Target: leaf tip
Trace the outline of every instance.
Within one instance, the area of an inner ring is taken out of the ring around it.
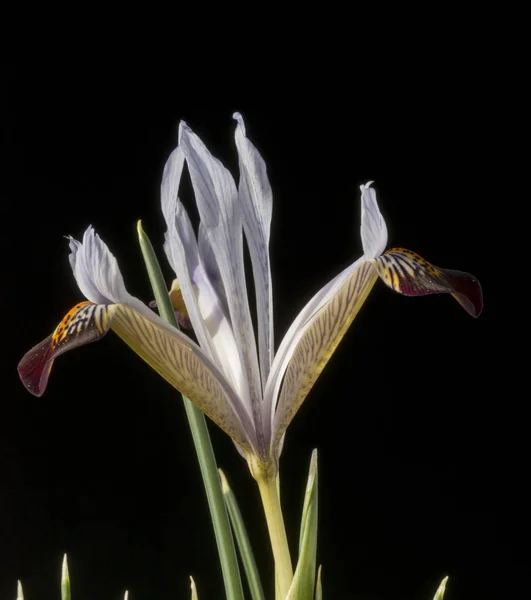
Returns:
[[[218,471],[221,483],[222,491],[225,495],[229,493],[230,493],[231,489],[229,485],[228,481],[222,469],[218,468]]]

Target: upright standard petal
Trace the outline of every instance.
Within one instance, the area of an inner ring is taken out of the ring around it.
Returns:
[[[361,225],[360,230],[364,256],[368,258],[374,258],[381,255],[385,250],[388,240],[387,227],[377,203],[375,190],[371,187],[372,181],[360,186],[361,194]]]
[[[222,284],[215,286],[202,261],[208,260],[206,247],[208,242],[201,238],[205,235],[200,225],[200,246],[196,238],[189,217],[178,197],[178,189],[180,178],[174,175],[175,168],[181,170],[182,166],[177,159],[178,153],[174,150],[165,167],[161,189],[163,210],[167,225],[166,240],[166,251],[168,259],[176,274],[180,289],[195,333],[202,349],[224,373],[242,399],[247,411],[251,415],[252,411],[248,389],[243,372],[238,349],[226,310],[225,299],[220,299],[218,294]],[[208,263],[207,268],[213,269],[214,265]]]
[[[273,358],[274,347],[273,328],[273,303],[271,269],[269,257],[269,243],[272,212],[272,191],[267,175],[266,164],[257,150],[247,137],[243,117],[236,112],[233,116],[237,123],[235,138],[239,157],[240,177],[238,192],[238,197],[243,216],[244,229],[251,257],[255,287],[258,329],[259,351],[262,385],[264,390]]]
[[[237,193],[233,178],[221,163],[211,155],[203,143],[185,124],[181,123],[179,140],[188,165],[200,217],[210,244],[215,255],[226,293],[231,323],[238,349],[245,380],[242,384],[248,386],[257,434],[261,437],[262,427],[261,400],[262,394],[256,346],[246,287],[243,257],[243,247],[241,213],[237,203]],[[265,441],[259,438],[259,444],[265,450]]]

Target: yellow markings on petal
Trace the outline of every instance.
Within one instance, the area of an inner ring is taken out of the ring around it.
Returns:
[[[417,254],[410,250],[402,248],[395,248],[388,251],[381,257],[375,259],[374,264],[380,276],[388,286],[400,293],[410,295],[410,291],[412,287],[411,283],[416,279],[425,278],[432,278],[436,281],[441,275],[441,271],[436,267]]]
[[[170,301],[175,311],[176,311],[185,318],[189,320],[189,317],[185,302],[184,301],[182,291],[180,285],[176,279],[175,279],[169,292]]]
[[[296,347],[285,374],[275,416],[272,449],[277,446],[283,434],[343,337],[362,306],[378,277],[370,262],[363,263],[349,276],[333,298],[312,317]]]
[[[464,272],[439,268],[430,263],[412,251],[402,248],[395,248],[388,251],[383,255],[371,261],[383,281],[395,291],[408,296],[418,296],[442,293],[447,293],[452,295],[471,316],[478,317],[482,310],[482,291],[478,280],[471,274]]]
[[[247,452],[251,451],[250,441],[246,432],[253,428],[249,421],[244,426],[230,399],[231,391],[226,381],[222,380],[221,374],[214,372],[214,365],[210,365],[201,352],[184,334],[149,319],[127,305],[118,305],[112,324],[113,331],[159,374],[174,387],[187,397]]]
[[[108,330],[110,321],[109,316],[109,307],[105,305],[97,305],[87,301],[78,304],[68,311],[54,331],[52,335],[52,348],[55,349],[59,346],[66,343],[76,336],[81,336],[89,328],[95,328],[100,337],[104,335]]]

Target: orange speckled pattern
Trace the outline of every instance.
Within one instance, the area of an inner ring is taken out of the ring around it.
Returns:
[[[52,348],[55,348],[59,344],[64,341],[67,336],[72,333],[77,328],[79,329],[82,324],[82,321],[79,317],[80,309],[85,306],[93,304],[90,302],[86,301],[77,304],[66,314],[52,334]]]

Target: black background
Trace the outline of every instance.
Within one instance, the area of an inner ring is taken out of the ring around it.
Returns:
[[[275,197],[271,244],[277,344],[304,302],[334,275],[360,255],[358,185],[372,179],[389,229],[389,244],[413,249],[437,265],[473,272],[483,284],[486,308],[478,321],[471,318],[449,297],[403,298],[378,284],[289,429],[281,464],[285,515],[294,552],[310,452],[319,448],[320,535],[319,553],[326,599],[431,600],[440,578],[449,573],[448,600],[510,598],[523,592],[527,563],[519,548],[527,518],[527,431],[520,394],[513,393],[500,299],[510,285],[502,275],[508,248],[500,237],[508,226],[504,207],[511,199],[496,180],[505,177],[501,163],[505,118],[489,98],[490,82],[467,77],[424,82],[414,89],[400,77],[377,91],[371,81],[356,80],[350,90],[327,94],[279,94],[261,105],[237,97],[224,105],[216,99],[223,90],[212,88],[204,101],[135,78],[104,80],[95,72],[38,81],[13,68],[2,126],[4,148],[2,251],[4,333],[0,430],[0,598],[15,598],[15,581],[22,578],[27,598],[57,599],[61,558],[68,551],[74,599],[120,599],[127,587],[132,600],[188,597],[188,574],[194,575],[202,600],[224,597],[204,494],[181,402],[177,394],[114,336],[58,359],[44,398],[33,398],[19,383],[15,366],[26,350],[49,334],[68,309],[82,298],[69,271],[66,234],[79,238],[91,223],[117,256],[129,291],[147,301],[152,298],[134,233],[138,217],[160,250],[164,229],[159,204],[159,185],[164,162],[176,142],[178,121],[183,118],[238,178],[231,112],[242,111],[249,136],[265,158]],[[246,466],[224,434],[210,427],[218,459],[238,494],[269,594],[271,590],[271,557],[257,492]],[[172,273],[159,252],[169,282]]]

